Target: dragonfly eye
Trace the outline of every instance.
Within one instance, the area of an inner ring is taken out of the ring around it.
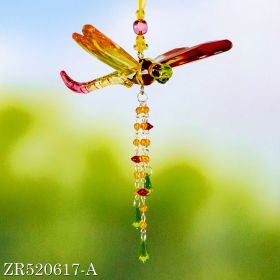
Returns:
[[[159,70],[157,70],[153,69],[152,72],[152,76],[156,78],[160,76],[160,74]]]
[[[167,64],[164,64],[160,65],[159,77],[155,77],[155,78],[159,83],[163,84],[167,82],[171,77],[173,73],[172,68]]]
[[[155,78],[155,79],[160,77],[161,73],[161,65],[159,64],[152,64],[151,68],[150,69],[150,73],[153,78]]]

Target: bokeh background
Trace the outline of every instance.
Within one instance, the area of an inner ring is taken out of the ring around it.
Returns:
[[[66,89],[59,77],[59,71],[64,69],[77,80],[84,81],[109,73],[111,69],[81,49],[71,38],[72,32],[79,32],[85,23],[93,24],[132,54],[135,37],[131,27],[138,1],[100,1],[88,0],[32,1],[0,0],[0,255],[1,267],[4,262],[43,263],[80,263],[84,267],[93,262],[100,279],[129,280],[147,279],[204,280],[271,280],[280,279],[280,189],[280,149],[279,60],[278,56],[280,19],[279,14],[280,4],[278,0],[271,0],[149,1],[146,13],[150,29],[146,37],[150,46],[145,55],[152,58],[172,48],[195,45],[202,42],[227,38],[233,41],[234,47],[230,52],[175,69],[173,78],[164,86],[155,84],[147,89],[151,109],[152,137],[153,194],[150,198],[148,250],[152,259],[144,265],[137,261],[139,236],[130,225],[133,220],[133,166],[129,159],[133,153],[132,140],[137,88],[129,89],[116,86],[85,96],[75,95]],[[88,279],[81,274],[77,279]]]

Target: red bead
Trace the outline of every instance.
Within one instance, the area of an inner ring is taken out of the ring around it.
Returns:
[[[153,128],[153,125],[149,123],[147,123],[146,130],[149,130]]]
[[[146,196],[150,194],[150,191],[144,188],[142,189],[137,190],[137,194],[141,196]]]
[[[131,158],[132,161],[136,163],[140,163],[141,161],[141,160],[140,156],[135,156]]]
[[[139,35],[143,35],[147,33],[148,29],[148,25],[146,21],[141,19],[140,20],[136,20],[133,25],[133,29],[135,33],[135,34]]]

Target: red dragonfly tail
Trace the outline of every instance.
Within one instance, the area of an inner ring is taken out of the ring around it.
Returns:
[[[68,88],[77,93],[86,94],[90,92],[87,88],[87,84],[89,83],[80,83],[75,81],[69,77],[65,71],[61,71],[60,74],[63,81]]]

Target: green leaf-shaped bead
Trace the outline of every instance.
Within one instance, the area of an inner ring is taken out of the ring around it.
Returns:
[[[145,181],[144,185],[146,189],[150,190],[152,187],[151,178],[150,180],[150,175],[148,174],[147,173],[145,177]]]
[[[141,241],[140,249],[140,253],[139,260],[144,263],[149,259],[149,255],[147,251],[146,244],[146,242],[145,241]]]
[[[134,226],[132,227],[138,228],[139,226],[140,221],[141,223],[141,212],[139,208],[140,207],[135,207],[135,220],[132,225]]]

